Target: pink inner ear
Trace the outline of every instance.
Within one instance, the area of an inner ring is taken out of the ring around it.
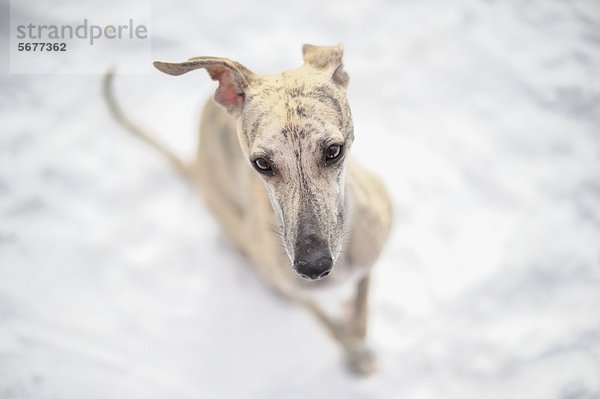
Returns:
[[[212,79],[219,81],[219,86],[215,93],[215,100],[220,104],[227,108],[230,111],[240,107],[244,99],[244,95],[238,88],[234,80],[233,73],[227,68],[219,66],[214,66],[216,67],[207,68]]]
[[[335,83],[344,87],[348,85],[349,80],[349,76],[344,70],[342,65],[340,65],[336,70],[333,75],[332,77]]]

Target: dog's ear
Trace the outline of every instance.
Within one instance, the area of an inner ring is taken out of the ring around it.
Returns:
[[[303,58],[305,63],[317,69],[328,70],[332,70],[332,78],[335,83],[345,88],[347,87],[349,80],[348,74],[344,71],[342,59],[343,57],[343,47],[341,43],[335,46],[317,46],[308,44],[304,44],[303,49]]]
[[[215,101],[225,107],[229,113],[236,115],[240,113],[244,103],[245,97],[245,92],[249,84],[255,76],[251,71],[242,65],[234,61],[225,58],[211,57],[194,57],[185,62],[175,63],[171,63],[156,61],[153,64],[157,69],[165,73],[176,76],[181,75],[193,70],[201,68],[206,69],[212,79],[219,82],[219,86],[214,94]]]

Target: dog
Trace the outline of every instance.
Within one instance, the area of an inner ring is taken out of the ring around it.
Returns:
[[[218,84],[213,100],[209,100],[203,108],[197,156],[190,162],[185,162],[127,118],[115,100],[112,90],[113,73],[106,74],[105,95],[113,116],[130,131],[161,152],[173,166],[199,188],[206,203],[219,221],[229,239],[252,263],[262,279],[279,294],[309,309],[323,324],[343,349],[349,369],[358,374],[369,374],[375,370],[375,357],[366,344],[370,270],[380,255],[391,229],[393,210],[388,193],[379,178],[350,158],[354,137],[353,123],[346,95],[349,78],[343,67],[343,46],[317,46],[305,44],[303,48],[303,65],[297,69],[274,75],[258,75],[239,63],[226,58],[202,56],[176,63],[154,61],[156,69],[170,75],[181,75],[197,69],[205,69]]]

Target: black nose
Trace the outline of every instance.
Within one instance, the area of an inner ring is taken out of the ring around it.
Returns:
[[[318,280],[327,277],[331,270],[333,264],[333,260],[330,256],[326,255],[327,256],[321,256],[314,260],[310,260],[309,257],[302,257],[298,258],[294,261],[294,265],[296,270],[299,275],[305,279],[310,280]]]

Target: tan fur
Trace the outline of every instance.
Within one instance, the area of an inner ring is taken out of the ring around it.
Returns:
[[[284,296],[304,305],[320,319],[345,350],[352,371],[365,374],[374,370],[373,358],[365,344],[369,274],[386,241],[392,221],[392,207],[387,193],[380,179],[349,158],[354,135],[350,110],[345,97],[348,75],[342,70],[342,46],[323,47],[304,45],[305,64],[298,69],[271,76],[258,76],[234,61],[210,57],[196,57],[184,63],[154,63],[161,71],[178,75],[197,68],[207,68],[212,78],[221,82],[215,98],[229,102],[222,107],[211,100],[204,106],[196,160],[181,168],[199,188],[207,204],[216,216],[234,245],[249,258],[264,281]],[[305,281],[291,269],[300,229],[308,229],[322,237],[335,262],[331,274],[320,281]],[[355,284],[351,313],[345,318],[336,318],[322,310],[328,305],[314,301],[321,291],[328,291],[347,284]],[[323,142],[344,142],[346,154],[342,164],[335,167],[324,167],[320,164]],[[250,159],[267,151],[277,168],[273,177],[261,175],[250,166]],[[121,114],[112,97],[107,79],[107,96],[115,116],[131,129],[137,129]],[[178,160],[164,147],[151,142],[179,167]]]

